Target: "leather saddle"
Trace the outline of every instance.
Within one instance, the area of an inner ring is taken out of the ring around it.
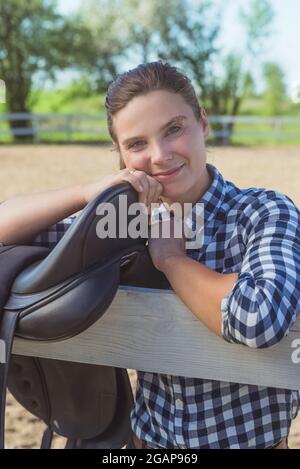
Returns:
[[[18,401],[30,412],[44,421],[47,426],[42,439],[42,448],[51,448],[53,432],[67,438],[66,448],[123,448],[130,436],[130,414],[133,404],[132,390],[126,369],[42,358],[12,355],[11,351],[14,336],[37,341],[61,341],[80,333],[89,327],[103,315],[113,300],[120,284],[154,288],[171,288],[166,277],[153,266],[147,248],[147,238],[116,237],[98,238],[97,225],[105,216],[96,214],[100,203],[112,203],[116,210],[117,234],[119,229],[119,197],[125,195],[127,206],[138,201],[138,195],[128,183],[122,183],[111,187],[100,194],[85,207],[53,250],[34,246],[6,246],[0,248],[0,338],[5,346],[5,358],[0,365],[0,391],[1,395],[0,422],[0,447],[4,447],[6,391],[7,386]],[[133,217],[128,214],[128,224]]]

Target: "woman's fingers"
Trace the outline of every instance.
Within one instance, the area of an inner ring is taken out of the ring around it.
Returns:
[[[134,189],[138,192],[141,193],[144,191],[144,187],[142,183],[141,182],[139,177],[137,177],[137,171],[135,170],[124,169],[122,172],[121,180],[129,182]]]
[[[145,172],[128,168],[127,168],[125,173],[122,179],[128,181],[137,192],[139,192],[139,202],[144,204],[148,206],[153,202],[157,202],[157,201],[163,190],[162,185],[152,177],[146,174]]]
[[[98,194],[113,185],[118,184],[124,181],[128,182],[139,194],[139,201],[147,205],[156,200],[162,191],[162,187],[160,183],[156,181],[153,177],[147,175],[145,172],[128,168],[121,170],[114,174],[109,175],[103,178],[99,181],[88,183],[81,186],[83,204],[85,205],[91,201]]]
[[[148,177],[145,172],[139,171],[135,171],[133,175],[134,176],[138,178],[139,182],[143,188],[143,190],[139,195],[139,202],[144,204],[147,205],[148,203],[148,197],[150,185]]]
[[[149,178],[149,182],[148,203],[149,208],[150,206],[151,205],[149,204],[158,202],[160,196],[161,196],[163,189],[162,185],[155,180],[154,178],[150,177]]]

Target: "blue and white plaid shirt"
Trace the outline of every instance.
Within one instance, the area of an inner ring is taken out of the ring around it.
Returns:
[[[204,204],[204,243],[200,249],[186,252],[190,257],[221,273],[238,272],[239,278],[231,292],[221,302],[223,338],[227,341],[255,348],[269,347],[279,342],[289,331],[300,309],[300,212],[288,197],[275,191],[257,188],[239,189],[231,182],[227,181],[213,165],[207,164],[207,168],[212,178],[211,186],[198,202]],[[131,415],[133,432],[150,448],[263,448],[271,446],[288,435],[292,419],[297,415],[300,403],[299,392],[294,391],[257,386],[165,375],[138,371],[136,401]],[[35,240],[35,244],[53,247],[65,232],[74,218],[70,217],[49,228]]]

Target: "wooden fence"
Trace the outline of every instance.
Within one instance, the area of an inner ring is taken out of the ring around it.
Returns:
[[[103,113],[93,114],[82,113],[78,114],[48,113],[31,114],[27,113],[0,113],[0,143],[16,137],[31,137],[35,143],[42,141],[64,141],[70,143],[76,141],[98,141],[109,140],[106,124],[106,118]],[[228,143],[233,140],[240,141],[245,143],[253,141],[257,142],[266,140],[274,142],[279,142],[290,140],[300,143],[300,118],[278,117],[238,116],[212,116],[209,118],[212,139],[222,143]],[[13,123],[11,129],[9,122]]]
[[[243,345],[228,343],[208,330],[190,311],[173,291],[127,287],[120,287],[110,307],[96,323],[84,332],[70,339],[52,343],[32,341],[16,338],[13,347],[13,353],[17,354],[112,366],[173,375],[258,385],[288,389],[300,389],[300,315],[296,320],[288,335],[275,346],[264,349],[252,349]]]

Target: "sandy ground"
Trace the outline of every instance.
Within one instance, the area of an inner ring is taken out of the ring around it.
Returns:
[[[117,154],[111,151],[110,147],[77,145],[6,146],[2,145],[0,149],[0,201],[16,195],[36,192],[99,179],[103,176],[117,170],[118,166]],[[218,167],[225,177],[241,187],[264,187],[281,191],[293,199],[296,204],[300,207],[300,147],[247,147],[229,148],[208,148],[208,161]],[[45,425],[28,413],[14,400],[12,396],[8,395],[6,422],[6,447],[11,448],[35,448],[39,447],[42,431]],[[292,425],[289,442],[291,448],[300,448],[300,414]],[[57,437],[54,442],[54,448],[63,448],[65,439]],[[135,387],[135,372],[130,369],[130,375],[133,388]]]

